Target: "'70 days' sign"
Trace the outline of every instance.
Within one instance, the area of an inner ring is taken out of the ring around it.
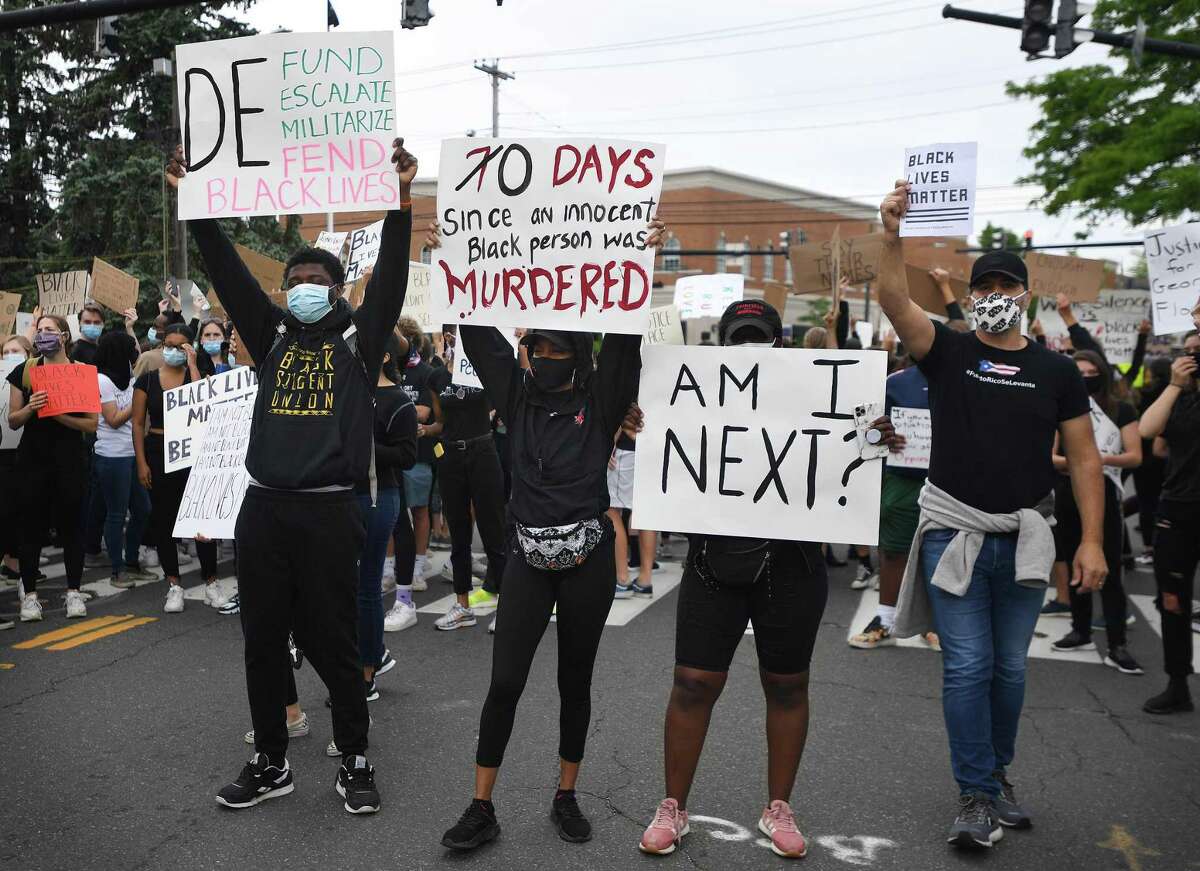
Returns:
[[[398,182],[390,160],[395,128],[393,37],[391,32],[270,34],[178,46],[178,93],[188,174],[179,185],[179,215],[181,219],[386,210],[399,206]]]

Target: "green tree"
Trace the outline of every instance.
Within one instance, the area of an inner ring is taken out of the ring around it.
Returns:
[[[1046,191],[1039,204],[1051,215],[1076,206],[1093,226],[1107,216],[1119,215],[1135,225],[1157,219],[1173,219],[1195,209],[1200,201],[1200,104],[1196,99],[1200,81],[1200,62],[1147,52],[1138,66],[1127,49],[1110,50],[1114,66],[1096,65],[1059,70],[1026,85],[1008,84],[1008,94],[1040,101],[1043,116],[1033,127],[1032,143],[1024,152],[1034,163],[1033,171],[1019,181],[1041,185]],[[1144,18],[1150,36],[1200,44],[1200,0],[1097,0],[1092,26],[1101,30],[1130,31]],[[1098,48],[1084,45],[1079,52],[1097,52]]]
[[[994,225],[989,221],[978,237],[979,247],[987,249],[991,249],[1001,242],[1004,249],[1013,250],[1021,250],[1022,242],[1015,232],[1003,227]]]

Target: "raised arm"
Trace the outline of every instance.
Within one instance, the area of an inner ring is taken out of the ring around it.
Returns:
[[[512,403],[522,386],[525,372],[518,363],[511,344],[496,328],[462,324],[459,328],[459,341],[493,405],[507,424],[513,420]]]
[[[609,333],[604,336],[598,358],[593,391],[604,432],[615,434],[620,427],[626,413],[637,394],[641,367],[640,345],[642,336]]]
[[[879,302],[905,347],[915,360],[921,360],[932,349],[935,333],[932,323],[920,306],[913,302],[909,294],[904,264],[903,241],[899,235],[900,222],[908,207],[908,182],[898,180],[894,189],[882,202],[880,212],[884,228],[884,242],[881,258],[879,280]]]
[[[1152,326],[1150,321],[1145,319],[1138,325],[1138,336],[1128,370],[1121,376],[1128,386],[1132,388],[1144,363],[1149,337]]]
[[[1067,328],[1073,347],[1077,350],[1087,350],[1098,354],[1108,364],[1107,358],[1101,345],[1087,329],[1079,324],[1073,313],[1072,304],[1069,298],[1064,294],[1059,293],[1056,297],[1056,303],[1059,314]]]
[[[1176,358],[1171,367],[1171,381],[1158,398],[1143,413],[1139,423],[1139,431],[1142,438],[1151,439],[1163,435],[1175,404],[1188,382],[1197,373],[1197,365],[1193,356],[1187,355]]]

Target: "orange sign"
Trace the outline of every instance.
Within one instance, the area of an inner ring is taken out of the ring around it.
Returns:
[[[35,366],[30,371],[30,384],[34,392],[45,391],[48,395],[48,404],[38,411],[39,418],[54,416],[66,413],[100,413],[100,403],[97,370],[95,366],[80,364],[52,364]]]

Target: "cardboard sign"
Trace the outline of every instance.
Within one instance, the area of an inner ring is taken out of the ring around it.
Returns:
[[[947,317],[946,303],[939,287],[927,269],[906,263],[905,267],[907,282],[910,298],[927,312],[943,317]],[[951,277],[949,280],[956,299],[960,302],[967,296],[969,288],[968,282]]]
[[[1147,231],[1144,246],[1150,280],[1151,306],[1154,334],[1160,336],[1189,331],[1195,328],[1191,313],[1200,301],[1200,223],[1192,223],[1153,231]]]
[[[720,273],[703,275],[685,276],[677,279],[674,294],[674,304],[677,308],[681,319],[708,318],[719,318],[730,304],[744,299],[745,276],[741,273]]]
[[[114,312],[121,313],[137,305],[140,280],[94,256],[91,273],[91,298]]]
[[[1078,323],[1099,341],[1110,364],[1125,365],[1130,363],[1137,343],[1138,329],[1142,321],[1150,317],[1150,293],[1143,290],[1104,290],[1096,302],[1075,304],[1072,308]],[[1071,345],[1067,327],[1058,311],[1054,297],[1038,297],[1036,316],[1044,332],[1047,346],[1053,350],[1064,350]]]
[[[414,318],[420,326],[423,333],[431,334],[442,331],[442,322],[435,320],[431,310],[432,292],[432,273],[429,265],[410,261],[407,286],[402,311],[403,315]]]
[[[878,533],[881,475],[875,462],[860,459],[852,410],[860,404],[883,403],[886,355],[876,352],[655,345],[644,348],[639,401],[645,413],[645,430],[639,434],[632,521],[636,528],[733,536],[874,544]]]
[[[252,401],[257,392],[258,384],[254,372],[248,367],[238,367],[225,372],[163,392],[163,400],[165,444],[164,471],[169,473],[192,466],[213,409],[226,402],[242,401],[249,397]]]
[[[39,293],[39,304],[42,314],[75,315],[79,314],[88,298],[89,276],[85,270],[58,273],[38,274],[35,278]]]
[[[273,291],[280,290],[283,286],[286,267],[284,263],[254,251],[240,244],[235,244],[235,249],[251,274],[258,283],[264,292],[269,293]]]
[[[393,34],[339,32],[279,33],[183,45],[176,47],[178,96],[188,174],[179,182],[179,219],[387,210],[399,206],[399,184],[391,159],[395,125]]]
[[[910,183],[908,211],[901,221],[899,233],[900,237],[935,236],[969,236],[973,231],[973,219],[976,194],[977,143],[942,143],[906,149],[902,176]]]
[[[672,345],[684,345],[685,341],[682,326],[682,322],[677,307],[673,304],[654,308],[649,311],[649,322],[643,337],[643,345],[667,344]]]
[[[341,259],[343,247],[349,232],[339,232],[321,231],[314,243],[314,247],[328,252]]]
[[[348,284],[357,281],[364,276],[367,271],[373,268],[380,251],[383,224],[382,220],[350,232],[345,271],[345,280]]]
[[[905,448],[900,453],[889,453],[886,460],[887,465],[902,468],[929,469],[932,443],[932,428],[930,411],[926,409],[918,409],[893,406],[890,416],[894,427],[897,433],[904,436],[906,440]]]
[[[10,408],[11,392],[7,380],[13,370],[22,365],[24,361],[6,361],[0,358],[0,450],[8,450],[15,449],[19,445],[24,429],[13,430],[8,426],[8,415]],[[16,498],[15,494],[11,492],[6,495],[6,498]]]
[[[97,370],[95,366],[83,364],[51,364],[35,366],[30,372],[30,384],[33,392],[45,391],[48,395],[48,404],[38,411],[38,417],[42,418],[69,413],[100,413],[100,403]]]
[[[792,266],[793,286],[798,293],[823,291],[833,286],[833,261],[834,239],[789,247],[789,259]],[[841,239],[839,234],[837,247],[841,253],[839,267],[840,273],[853,286],[876,282],[883,243],[883,234],[872,234]]]
[[[665,147],[648,143],[583,139],[489,139],[468,138],[443,141],[436,203],[443,245],[433,252],[435,308],[444,309],[443,322],[642,334],[650,306],[655,250],[645,246],[648,222],[655,217],[661,189]]]
[[[212,410],[189,477],[175,522],[173,536],[177,538],[192,538],[200,534],[212,539],[233,539],[237,519],[250,476],[245,468],[245,459],[252,425],[254,400],[251,396],[217,405]]]
[[[0,292],[0,340],[15,332],[16,321],[22,297],[19,293]]]
[[[1025,261],[1029,275],[1029,289],[1034,296],[1054,298],[1057,294],[1062,293],[1075,302],[1098,300],[1105,278],[1105,267],[1101,261],[1078,257],[1051,255],[1035,251],[1025,253]]]

